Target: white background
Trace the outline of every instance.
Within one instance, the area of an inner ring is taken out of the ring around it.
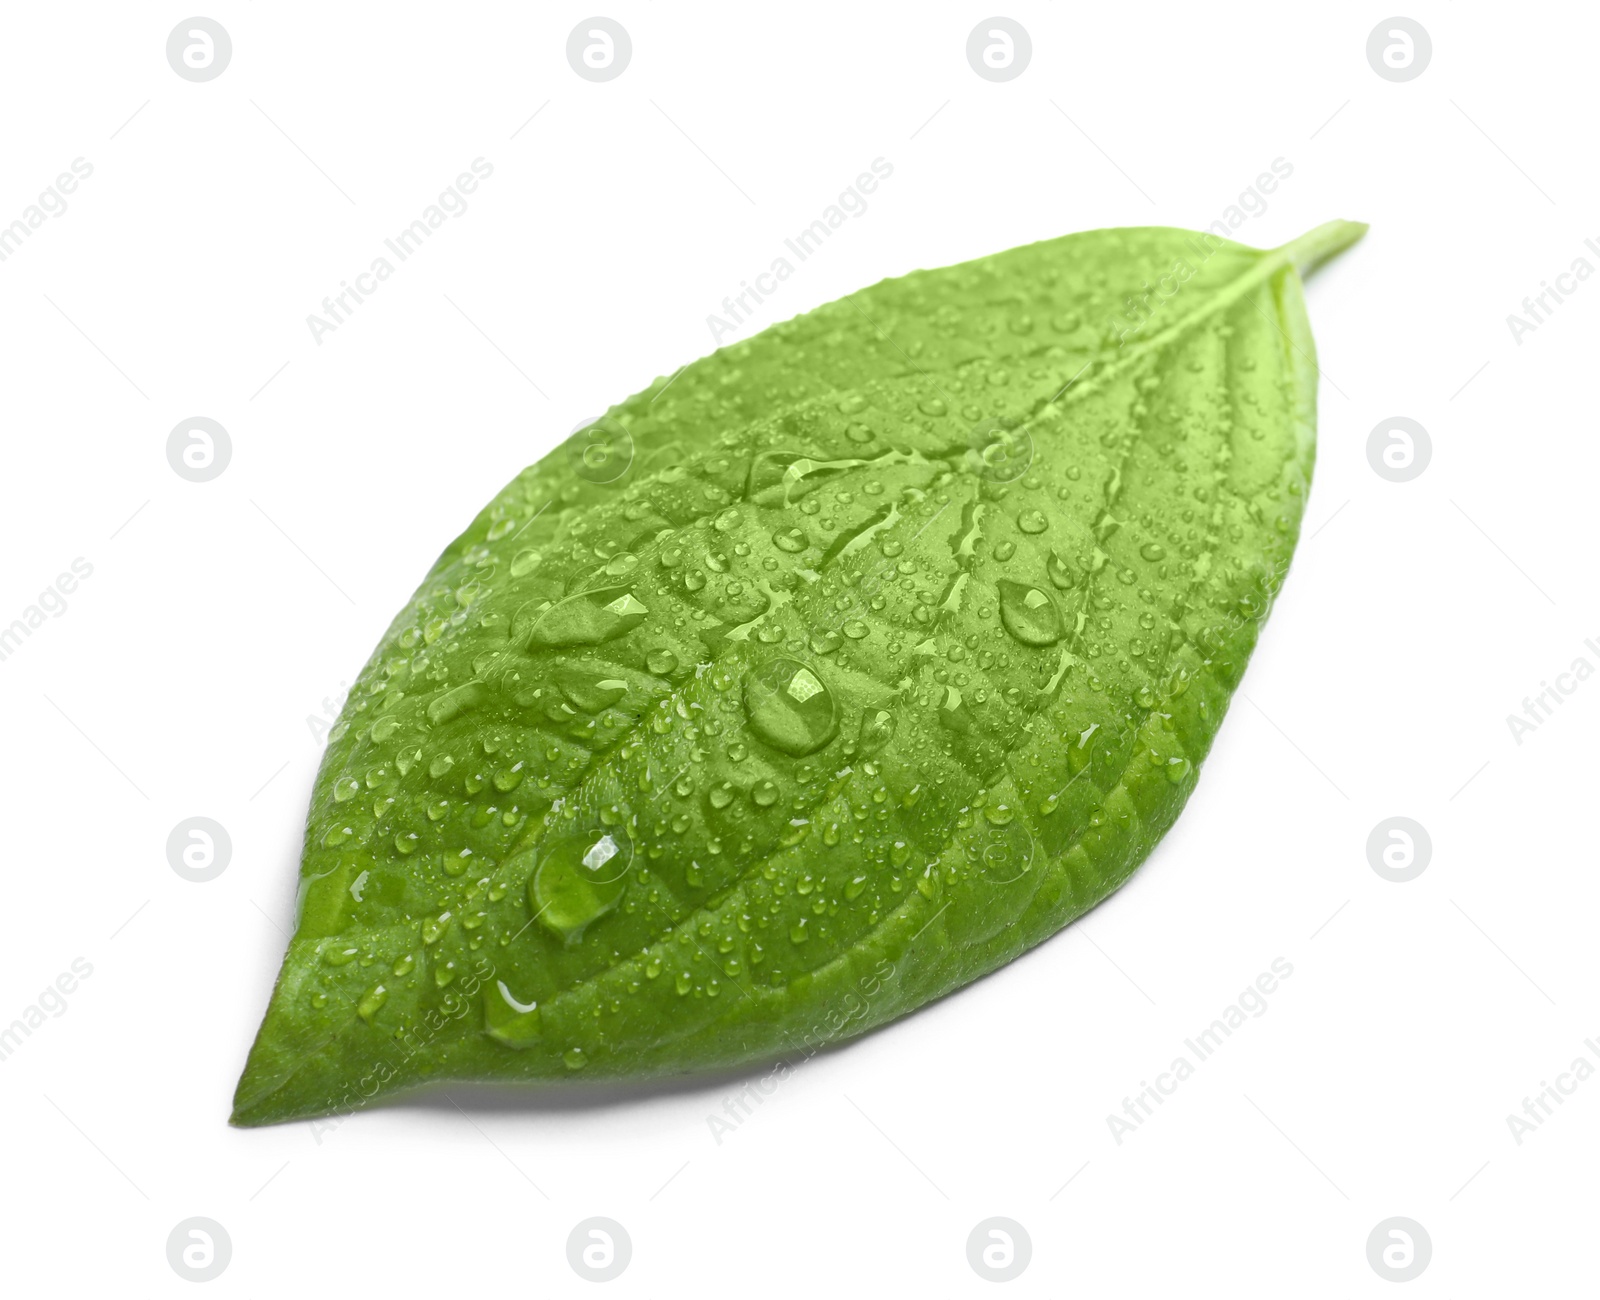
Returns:
[[[863,1293],[884,1283],[944,1296],[990,1293],[965,1260],[970,1229],[997,1214],[1024,1225],[1033,1250],[1016,1295],[1390,1295],[1365,1256],[1372,1227],[1398,1214],[1425,1226],[1434,1257],[1407,1295],[1500,1296],[1591,1288],[1600,1079],[1588,1081],[1519,1146],[1505,1119],[1600,1036],[1592,801],[1597,681],[1516,744],[1505,719],[1600,637],[1593,587],[1595,282],[1517,345],[1505,317],[1600,238],[1591,66],[1600,26],[1576,6],[1420,5],[1433,62],[1411,83],[1381,80],[1364,50],[1385,9],[1362,5],[1011,5],[1034,42],[1031,66],[1005,85],[979,79],[964,57],[968,32],[992,11],[970,4],[612,5],[634,42],[631,66],[606,85],[581,81],[565,60],[567,33],[592,11],[574,6],[217,4],[233,62],[209,84],[180,80],[163,53],[179,7],[8,5],[0,51],[0,224],[13,220],[79,156],[94,174],[0,269],[2,626],[81,556],[94,573],[0,668],[7,845],[0,1026],[82,957],[94,973],[0,1068],[6,1293],[192,1294],[165,1258],[173,1225],[198,1214],[224,1225],[234,1254],[207,1294],[592,1294],[565,1258],[568,1232],[591,1214],[624,1224],[634,1257],[607,1295]],[[1313,278],[1307,299],[1324,369],[1317,477],[1294,569],[1187,813],[1134,880],[1107,905],[987,981],[803,1068],[719,1144],[707,1121],[741,1079],[601,1099],[453,1093],[364,1113],[333,1130],[226,1128],[230,1096],[282,955],[321,716],[442,547],[502,483],[594,412],[711,349],[706,318],[879,156],[895,173],[738,336],[888,276],[1101,225],[1207,226],[1280,156],[1294,172],[1237,238],[1273,246],[1335,216],[1371,222],[1368,238]],[[319,346],[305,320],[480,155],[495,168],[470,204]],[[1247,1025],[1120,1146],[1106,1120],[1278,956],[1295,971]],[[168,867],[167,833],[195,814],[226,826],[234,855],[219,879],[196,885]],[[233,460],[212,483],[184,482],[166,462],[168,432],[198,414],[228,429]],[[1367,834],[1393,814],[1423,823],[1434,853],[1420,879],[1396,885],[1368,865]],[[1394,414],[1422,422],[1434,451],[1421,477],[1394,485],[1368,465],[1367,435]]]

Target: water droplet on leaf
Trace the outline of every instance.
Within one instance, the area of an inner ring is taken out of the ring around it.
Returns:
[[[539,615],[528,633],[528,642],[533,646],[555,647],[599,644],[625,635],[645,620],[649,611],[628,589],[613,587],[576,594],[561,600]]]
[[[800,757],[819,750],[833,739],[838,730],[838,707],[834,696],[810,668],[794,659],[776,658],[751,670],[745,679],[744,702],[752,731],[771,746],[791,756]]]
[[[1038,588],[1002,579],[998,584],[1001,601],[1000,607],[1002,624],[1015,639],[1025,645],[1037,647],[1050,646],[1063,638],[1065,629],[1060,613],[1051,597]]]
[[[620,826],[602,829],[578,828],[555,832],[535,849],[539,863],[529,885],[530,902],[540,922],[570,946],[578,942],[588,926],[617,907],[625,890],[632,859],[632,842]]]

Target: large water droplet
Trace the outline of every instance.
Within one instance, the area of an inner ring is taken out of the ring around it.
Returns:
[[[794,659],[775,658],[751,670],[744,681],[744,700],[751,728],[764,741],[784,753],[797,758],[815,752],[833,740],[838,728],[838,705],[832,694],[811,669]]]
[[[945,685],[944,694],[938,708],[938,718],[941,725],[953,731],[963,734],[974,732],[976,722],[960,691],[955,686]]]
[[[357,1013],[364,1021],[371,1023],[378,1010],[382,1007],[388,996],[387,990],[384,985],[378,984],[367,991],[360,1000],[357,1006]]]
[[[553,673],[555,683],[569,703],[579,709],[592,714],[598,713],[622,700],[627,694],[627,682],[618,679],[607,677],[596,670],[577,665],[560,665]]]
[[[484,684],[477,681],[470,681],[445,691],[433,699],[427,707],[428,721],[435,726],[443,724],[463,712],[477,706],[484,696]]]
[[[894,736],[896,722],[894,713],[887,706],[869,706],[863,711],[858,739],[859,752],[864,756],[870,756],[882,750]]]
[[[536,847],[538,866],[529,884],[530,901],[538,920],[570,946],[577,943],[588,926],[617,907],[623,895],[632,858],[632,842],[622,827],[573,829],[557,833]]]
[[[855,459],[833,460],[816,460],[803,453],[791,451],[774,451],[760,454],[752,462],[746,484],[746,498],[754,504],[791,506],[841,474],[866,462]]]
[[[1059,611],[1051,597],[1046,592],[1031,586],[1002,579],[998,584],[1002,624],[1017,641],[1025,645],[1039,647],[1051,645],[1059,641],[1065,633],[1065,627]]]
[[[528,644],[549,647],[599,644],[623,636],[644,621],[649,611],[627,588],[612,587],[577,594],[561,600],[537,616],[528,635]]]
[[[1064,590],[1073,588],[1077,583],[1071,565],[1056,552],[1052,550],[1046,560],[1046,572],[1053,585]]]

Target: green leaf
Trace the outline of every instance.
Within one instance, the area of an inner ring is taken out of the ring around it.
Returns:
[[[1183,806],[1290,560],[1312,471],[1317,370],[1298,274],[1358,239],[1365,227],[1337,221],[1273,252],[1167,228],[1088,232],[877,285],[724,349],[630,399],[510,483],[444,553],[364,668],[333,731],[308,814],[297,929],[234,1102],[240,1125],[341,1112],[427,1080],[629,1078],[729,1066],[811,1051],[904,1014],[1004,964],[1094,906],[1140,863]]]

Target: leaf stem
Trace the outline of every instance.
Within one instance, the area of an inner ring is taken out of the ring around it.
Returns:
[[[1358,241],[1368,230],[1368,224],[1341,220],[1336,220],[1321,225],[1283,246],[1278,251],[1284,254],[1292,261],[1302,278],[1307,277],[1315,268]]]

